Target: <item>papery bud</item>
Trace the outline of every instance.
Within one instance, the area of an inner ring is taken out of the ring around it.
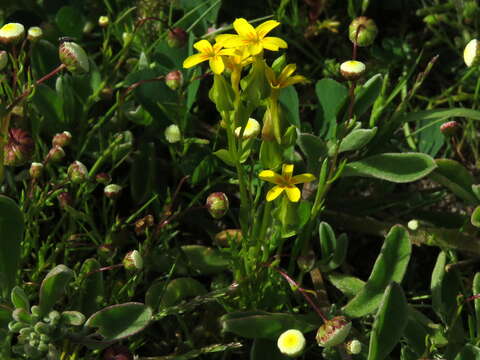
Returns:
[[[359,61],[352,60],[348,60],[350,61],[343,62],[340,67],[340,71],[342,75],[345,79],[353,81],[358,79],[362,76],[366,69],[365,64]]]
[[[28,40],[33,42],[39,40],[43,35],[43,31],[40,27],[36,26],[32,27],[31,26],[28,30],[27,35]]]
[[[130,271],[141,270],[143,267],[143,261],[142,257],[138,251],[134,250],[126,254],[122,262],[125,269]]]
[[[253,138],[257,136],[260,132],[261,128],[259,122],[253,118],[249,118],[245,127],[242,138],[247,139]],[[238,138],[239,137],[241,133],[242,128],[238,126],[235,130],[235,133]]]
[[[343,316],[337,316],[333,318],[324,322],[324,323],[318,330],[316,336],[316,340],[319,346],[326,347],[331,347],[336,346],[343,342],[349,334],[352,324]]]
[[[466,46],[464,49],[463,56],[465,64],[469,67],[476,65],[480,62],[480,45],[478,40],[476,39],[472,39]]]
[[[74,161],[68,168],[67,173],[69,178],[72,183],[78,184],[83,182],[87,180],[88,175],[88,171],[85,165],[79,161]]]
[[[65,152],[62,147],[58,146],[53,146],[49,151],[47,155],[45,160],[46,162],[50,161],[55,162],[60,162],[65,156]]]
[[[98,20],[98,23],[100,27],[107,27],[109,25],[109,21],[110,21],[108,16],[100,16]]]
[[[146,229],[152,227],[154,224],[154,217],[150,214],[140,219],[135,222],[135,234],[140,235],[144,233]]]
[[[184,29],[177,27],[172,29],[171,28],[168,32],[167,37],[167,43],[170,47],[175,48],[183,47],[186,44],[188,35]]]
[[[109,198],[112,199],[118,198],[121,193],[122,187],[116,184],[110,184],[104,187],[104,195]]]
[[[23,25],[19,23],[7,23],[0,28],[0,42],[6,45],[9,44],[13,44],[18,42],[22,40],[24,36],[25,32],[25,29]]]
[[[226,195],[222,192],[216,192],[209,195],[206,201],[206,207],[210,214],[213,218],[218,219],[225,215],[229,208],[229,201]]]
[[[57,146],[64,147],[69,145],[71,141],[72,137],[71,133],[67,131],[63,131],[65,132],[55,134],[53,138],[52,139],[52,144],[53,146]]]
[[[362,344],[359,340],[355,339],[350,341],[345,344],[345,348],[347,352],[348,353],[352,355],[356,355],[360,353],[362,350]]]
[[[183,85],[183,75],[181,71],[179,70],[173,70],[175,71],[171,71],[166,75],[165,80],[166,85],[170,88],[170,89],[175,91]]]
[[[0,50],[0,71],[2,71],[6,66],[8,62],[8,53],[4,50]]]
[[[445,137],[451,137],[455,135],[460,128],[460,126],[458,122],[454,121],[449,121],[444,123],[440,126],[440,130]]]
[[[32,162],[32,163],[29,170],[29,174],[32,179],[38,179],[42,174],[44,165],[42,163],[36,162]]]
[[[240,242],[243,238],[243,237],[242,233],[240,229],[226,229],[216,234],[214,239],[216,244],[221,247],[225,247],[229,246],[229,241],[232,241],[236,243]]]
[[[294,329],[290,329],[282,333],[279,337],[277,341],[277,345],[281,353],[289,357],[296,357],[300,356],[303,352],[305,348],[306,342],[303,333],[298,330]]]
[[[112,179],[111,180],[111,176],[107,173],[103,172],[102,173],[98,173],[95,177],[95,181],[98,183],[106,185],[110,183]]]
[[[172,124],[166,128],[164,134],[167,141],[167,142],[171,143],[175,143],[180,141],[181,139],[181,134],[180,129],[176,124]]]
[[[57,199],[61,208],[66,208],[67,206],[71,206],[73,203],[73,199],[70,193],[68,192],[61,192],[57,197]]]
[[[14,128],[9,130],[8,136],[8,140],[4,147],[4,165],[9,166],[20,166],[24,164],[29,161],[33,153],[34,147],[34,143],[30,135],[26,131],[16,128]]]
[[[378,32],[378,29],[374,21],[364,16],[360,16],[352,21],[349,27],[349,38],[353,43],[357,42],[357,46],[368,46],[372,44],[376,37]],[[356,34],[358,30],[358,35]]]
[[[82,47],[76,43],[68,41],[65,41],[60,44],[59,49],[59,54],[60,60],[67,68],[70,72],[77,73],[88,72],[90,67],[88,57],[86,53]]]

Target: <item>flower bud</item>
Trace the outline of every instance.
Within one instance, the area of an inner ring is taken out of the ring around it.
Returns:
[[[69,71],[73,73],[78,72],[76,73],[88,72],[90,67],[88,57],[86,53],[82,47],[76,43],[68,41],[61,42],[59,49],[59,53],[60,61],[66,66]]]
[[[118,198],[121,192],[122,188],[122,187],[116,184],[110,184],[104,187],[104,195],[109,198],[112,199]]]
[[[29,174],[32,179],[38,179],[42,174],[44,165],[42,163],[36,162],[32,162],[32,163],[29,170]]]
[[[350,61],[343,62],[340,67],[340,71],[342,75],[345,79],[353,81],[358,79],[362,76],[366,69],[365,64],[359,61],[352,60],[348,60]]]
[[[74,161],[68,168],[67,173],[69,178],[72,183],[79,184],[87,180],[88,175],[88,171],[85,165],[79,161]]]
[[[27,35],[28,40],[32,42],[39,40],[43,35],[43,31],[40,27],[36,26],[32,27],[31,26],[28,30]]]
[[[183,76],[182,72],[178,70],[175,70],[168,73],[165,78],[165,82],[168,87],[172,90],[174,91],[181,87],[183,84]]]
[[[122,38],[124,45],[126,45],[130,43],[133,39],[133,34],[129,32],[123,32],[122,34]]]
[[[144,233],[146,229],[152,227],[154,224],[154,217],[150,214],[140,219],[135,222],[135,234],[140,235]]]
[[[6,66],[8,62],[8,53],[4,50],[0,50],[0,71],[2,71]]]
[[[240,242],[243,238],[243,237],[242,233],[240,229],[226,229],[216,234],[214,239],[216,244],[221,247],[225,247],[229,246],[229,241],[232,241],[236,243]]]
[[[480,45],[478,40],[476,39],[472,39],[466,46],[463,53],[463,56],[465,64],[469,67],[476,65],[480,62]]]
[[[409,221],[408,220],[407,226],[409,230],[415,231],[419,228],[419,224],[418,220],[414,219],[413,219]]]
[[[449,121],[444,123],[440,126],[440,130],[445,137],[451,137],[455,135],[456,133],[460,128],[460,126],[458,122],[454,121]]]
[[[164,134],[167,141],[167,142],[171,143],[175,143],[180,141],[181,139],[181,133],[179,128],[176,124],[172,124],[166,128]]]
[[[22,40],[24,36],[25,32],[25,29],[23,25],[19,23],[7,23],[0,28],[0,42],[6,45],[9,44],[13,44],[18,42]]]
[[[210,214],[213,218],[218,219],[225,215],[229,208],[229,201],[226,195],[222,192],[216,192],[209,195],[206,201],[206,207]]]
[[[65,207],[70,206],[73,204],[73,200],[71,194],[68,192],[61,192],[57,197],[57,199],[61,208],[67,208]]]
[[[125,269],[130,271],[141,270],[143,267],[143,260],[140,254],[137,250],[133,250],[126,254],[123,260],[123,265]]]
[[[188,35],[184,29],[177,27],[172,29],[171,28],[168,32],[167,37],[167,45],[173,48],[178,48],[182,47],[186,44]]]
[[[376,37],[378,32],[378,29],[374,21],[364,16],[360,16],[352,21],[349,27],[349,39],[354,43],[356,42],[357,46],[368,46],[372,44]]]
[[[345,344],[345,348],[347,352],[348,353],[352,355],[356,355],[360,353],[362,350],[362,344],[359,340],[355,339],[350,341]]]
[[[296,357],[300,356],[303,352],[305,348],[306,341],[304,335],[298,330],[294,329],[290,329],[282,333],[279,337],[277,341],[277,345],[281,353],[289,357]]]
[[[50,161],[55,162],[59,162],[65,157],[65,153],[62,147],[56,145],[51,148],[48,153],[45,160],[46,162]]]
[[[95,181],[98,183],[106,185],[110,183],[112,179],[111,180],[111,176],[107,173],[103,172],[102,173],[98,173],[95,177]]]
[[[245,127],[242,138],[247,139],[254,138],[259,134],[261,129],[260,126],[259,122],[253,118],[249,118]],[[238,138],[239,137],[241,133],[242,128],[238,126],[235,130],[235,133]]]
[[[326,347],[333,347],[338,345],[343,342],[348,335],[350,331],[352,324],[343,316],[338,316],[326,321],[318,330],[316,336],[316,340],[319,346]]]
[[[52,139],[52,144],[53,146],[57,146],[64,147],[69,145],[71,141],[72,137],[71,133],[67,131],[63,131],[65,132],[55,134],[53,138]]]
[[[33,153],[34,147],[34,143],[32,139],[29,134],[25,130],[14,128],[9,130],[8,136],[8,140],[4,147],[4,165],[9,166],[20,166],[28,162],[31,157]]]
[[[99,26],[104,28],[108,26],[109,24],[109,17],[107,16],[100,16],[98,20],[98,22]]]

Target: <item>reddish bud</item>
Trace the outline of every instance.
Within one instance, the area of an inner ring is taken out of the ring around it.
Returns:
[[[226,195],[222,192],[216,192],[209,195],[206,201],[206,207],[210,214],[213,218],[218,219],[225,215],[229,208],[229,201]]]
[[[184,29],[177,27],[172,29],[171,28],[168,32],[167,37],[167,43],[170,47],[175,48],[183,47],[186,44],[188,35]]]
[[[34,143],[30,135],[26,131],[16,128],[12,128],[14,129],[10,129],[7,143],[4,147],[4,165],[9,166],[20,166],[24,164],[29,161],[33,153],[34,147]]]

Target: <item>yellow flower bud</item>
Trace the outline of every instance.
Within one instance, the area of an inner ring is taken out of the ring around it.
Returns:
[[[0,41],[4,44],[9,44],[16,43],[23,39],[25,33],[25,29],[23,25],[19,23],[8,23],[1,27],[0,30]]]
[[[464,60],[467,67],[470,67],[479,63],[480,57],[480,50],[479,41],[476,39],[472,39],[466,46],[464,50],[463,55]]]
[[[289,357],[295,357],[300,356],[305,348],[306,341],[303,334],[298,330],[294,329],[290,329],[282,333],[279,337],[277,341],[277,345],[281,353]]]

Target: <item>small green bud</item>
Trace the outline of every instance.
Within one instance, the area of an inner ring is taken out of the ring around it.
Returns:
[[[32,162],[29,170],[29,174],[32,179],[36,179],[40,178],[43,172],[44,165],[42,163],[36,162]]]
[[[122,187],[116,184],[110,184],[104,187],[104,195],[109,198],[112,199],[118,198],[121,193]]]
[[[372,44],[376,37],[378,32],[378,29],[374,21],[364,16],[360,16],[352,21],[349,27],[349,39],[354,43],[356,42],[357,46],[368,46]]]
[[[167,142],[171,143],[175,143],[180,141],[181,139],[181,134],[180,129],[176,124],[172,124],[166,128],[164,134],[167,141]]]
[[[126,254],[123,260],[123,264],[125,269],[129,271],[137,271],[142,269],[143,267],[143,259],[139,252],[137,250],[133,250]]]
[[[110,21],[108,16],[100,16],[98,20],[98,23],[100,27],[104,28],[108,26],[109,25],[109,21]]]
[[[33,315],[36,316],[40,316],[41,312],[40,307],[37,305],[33,305],[30,310]]]
[[[10,332],[14,333],[18,333],[23,329],[29,326],[28,324],[20,322],[18,322],[14,320],[15,321],[10,321],[8,324],[8,328]]]
[[[177,27],[172,29],[171,28],[168,32],[167,37],[167,45],[173,48],[178,48],[182,47],[186,44],[188,35],[184,29]]]
[[[12,313],[12,318],[17,321],[20,322],[27,323],[31,323],[32,321],[32,317],[31,315],[26,309],[22,308],[16,308]]]
[[[281,353],[287,356],[292,358],[300,356],[303,352],[305,348],[306,342],[304,335],[298,330],[294,329],[290,329],[282,333],[279,337],[277,341],[277,345]]]
[[[43,353],[46,353],[48,350],[48,345],[44,342],[40,341],[38,346],[38,350]]]
[[[55,310],[52,310],[48,315],[49,320],[50,318],[50,323],[53,325],[57,325],[61,319],[61,316],[59,312]]]
[[[56,133],[52,139],[52,146],[56,146],[55,145],[62,147],[68,146],[70,144],[72,137],[71,133],[68,131],[64,131],[61,133]]]
[[[49,325],[44,322],[37,322],[34,327],[34,331],[38,334],[44,335],[48,335],[47,336],[52,333],[53,329],[54,330],[51,325]]]
[[[463,56],[465,64],[469,67],[476,65],[480,62],[480,45],[478,40],[476,39],[472,39],[466,46],[463,53]]]
[[[350,331],[352,324],[343,316],[338,316],[326,321],[318,330],[316,336],[316,340],[319,346],[326,347],[333,347],[338,345],[343,342],[348,335]]]
[[[169,72],[165,77],[165,82],[168,87],[172,90],[174,91],[180,88],[183,84],[183,76],[182,72],[178,70],[176,70]]]
[[[86,181],[88,177],[88,171],[85,165],[79,161],[74,161],[68,168],[67,173],[69,178],[72,183],[78,184],[82,183]]]
[[[364,73],[366,68],[365,64],[359,61],[352,60],[348,60],[350,61],[343,62],[340,67],[340,71],[343,77],[346,79],[351,81],[359,79],[363,74]]]
[[[98,173],[95,177],[95,181],[98,183],[106,185],[110,183],[112,179],[111,180],[111,176],[107,173],[103,172],[102,173]]]
[[[14,44],[17,43],[23,39],[25,33],[25,29],[23,25],[19,23],[7,23],[0,28],[0,42],[6,45],[10,44]]]
[[[28,28],[27,37],[29,41],[34,42],[38,40],[43,36],[43,32],[41,28],[37,26],[36,26]]]
[[[34,148],[34,144],[33,140],[27,132],[21,129],[14,128],[9,130],[8,135],[8,141],[4,148],[4,164],[7,166],[20,166],[26,163],[31,157],[33,153]]]
[[[133,39],[133,34],[129,32],[123,32],[122,37],[122,41],[123,39],[124,46],[129,44]]]
[[[77,73],[88,72],[90,68],[89,60],[87,54],[81,46],[76,43],[68,41],[64,41],[66,42],[62,42],[59,48],[59,53],[60,61],[66,66],[69,71],[73,73]]]
[[[63,311],[61,315],[62,323],[69,325],[78,326],[82,325],[85,321],[86,320],[84,315],[80,312],[76,311]]]
[[[4,50],[0,50],[0,71],[4,70],[8,63],[8,53]]]
[[[216,192],[211,194],[207,198],[206,203],[206,207],[210,214],[214,219],[219,219],[224,216],[227,212],[229,208],[229,201],[227,196],[222,192]]]
[[[355,355],[359,354],[362,350],[362,344],[359,340],[355,339],[346,343],[345,346],[346,351],[350,354]]]
[[[46,162],[51,161],[55,163],[57,163],[61,161],[65,156],[65,152],[61,146],[55,145],[49,151],[45,159]]]

